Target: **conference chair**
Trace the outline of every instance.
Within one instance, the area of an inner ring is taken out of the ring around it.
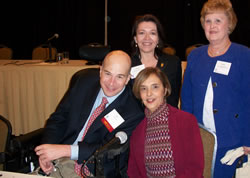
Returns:
[[[13,50],[10,48],[2,44],[0,44],[0,59],[12,59],[13,54]]]
[[[186,60],[188,56],[192,50],[203,45],[204,44],[197,43],[199,44],[194,44],[186,48],[185,54]]]
[[[217,149],[217,139],[216,135],[212,131],[200,124],[199,123],[199,127],[202,140],[204,153],[205,166],[203,174],[204,178],[213,178],[215,162]]]
[[[0,170],[6,170],[6,164],[8,160],[9,154],[9,150],[8,150],[10,143],[11,136],[12,130],[12,128],[10,122],[5,118],[1,115],[0,116]]]
[[[111,50],[110,46],[106,46],[99,43],[91,43],[87,45],[82,45],[79,49],[79,54],[80,58],[88,61],[87,65],[90,65],[101,64],[101,63],[105,57],[110,51]]]
[[[181,86],[181,88],[183,83],[185,71],[187,66],[187,61],[181,61],[182,75]],[[181,108],[181,98],[179,98],[178,104],[178,108]]]
[[[162,52],[170,55],[175,55],[176,53],[176,52],[175,48],[168,44],[165,44],[164,49],[163,47]]]
[[[44,131],[44,127],[39,129],[35,130],[25,134],[19,136],[15,136],[11,141],[11,148],[13,156],[13,160],[15,160],[8,164],[8,169],[11,171],[19,172],[24,173],[28,173],[32,171],[31,168],[31,163],[33,164],[35,168],[39,166],[38,159],[38,157],[34,151],[35,147],[41,144],[40,142]],[[16,162],[15,164],[12,162]]]
[[[38,167],[38,157],[34,151],[35,147],[40,144],[40,142],[44,129],[42,128],[33,131],[19,136],[16,136],[12,135],[12,128],[11,124],[7,119],[0,115],[0,170],[16,172],[25,173],[29,173],[31,170],[31,162],[33,163],[35,167]]]
[[[48,44],[45,44],[38,46],[33,49],[32,54],[32,59],[39,59],[46,60],[50,59],[50,49]],[[54,60],[56,59],[57,49],[55,47],[51,47],[51,59]]]

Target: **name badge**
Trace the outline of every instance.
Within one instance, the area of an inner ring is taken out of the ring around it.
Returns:
[[[215,64],[214,72],[219,74],[228,75],[229,72],[231,67],[231,63],[222,61],[217,61],[216,66]]]
[[[139,65],[131,68],[131,73],[130,71],[131,75],[131,79],[137,78],[136,77],[140,71],[144,69],[145,68],[144,64],[140,65]]]
[[[105,117],[101,119],[102,122],[109,131],[110,132],[111,132],[125,121],[119,113],[118,113],[114,108],[111,112],[104,116]]]

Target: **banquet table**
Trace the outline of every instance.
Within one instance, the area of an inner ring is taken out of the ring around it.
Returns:
[[[37,129],[42,128],[52,112],[54,112],[57,106],[67,89],[71,78],[74,73],[80,70],[88,68],[98,68],[98,65],[86,65],[86,60],[69,60],[69,64],[63,64],[54,62],[52,63],[47,63],[41,60],[0,60],[0,114],[10,121],[12,126],[12,134],[17,135],[24,134]]]

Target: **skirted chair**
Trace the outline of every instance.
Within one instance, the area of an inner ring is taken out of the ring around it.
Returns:
[[[202,140],[204,153],[205,165],[204,172],[203,174],[204,178],[213,178],[215,162],[216,158],[217,148],[217,138],[215,134],[207,128],[200,124],[199,123],[200,132]]]
[[[48,44],[44,44],[40,45],[34,48],[32,52],[32,59],[36,59],[49,60],[51,56],[51,60],[55,60],[56,58],[57,53],[57,49],[55,47],[51,47],[51,49],[50,48]],[[50,55],[50,50],[51,50],[51,54]]]
[[[175,55],[176,53],[176,51],[174,47],[168,44],[165,44],[163,50],[162,48],[162,52],[170,55]]]
[[[190,46],[186,48],[185,54],[186,60],[188,56],[192,50],[203,45],[204,44],[197,43],[199,44],[195,44]]]
[[[1,44],[0,45],[0,59],[12,59],[13,55],[13,50],[5,45]]]

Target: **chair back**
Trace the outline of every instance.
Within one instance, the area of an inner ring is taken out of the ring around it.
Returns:
[[[0,160],[1,160],[0,165],[0,170],[4,170],[5,154],[6,151],[8,151],[7,149],[9,148],[12,131],[12,128],[10,122],[2,116],[0,114],[0,151],[1,155]]]
[[[198,44],[200,43],[196,44],[190,46],[186,48],[185,54],[186,60],[188,56],[192,50],[203,45],[204,44]]]
[[[50,49],[48,45],[41,45],[33,49],[32,54],[32,59],[37,59],[48,60],[50,57]],[[54,47],[52,47],[51,50],[51,57],[54,61],[56,59],[57,49]]]
[[[175,48],[170,45],[166,44],[165,45],[165,46],[162,50],[162,52],[170,55],[175,55],[176,53],[176,52]]]
[[[185,71],[187,66],[187,61],[181,61],[182,75],[181,86],[182,86],[184,78]],[[181,98],[179,98],[178,104],[178,108],[181,108]]]
[[[97,43],[89,43],[91,44],[81,46],[79,49],[79,55],[81,59],[87,60],[90,61],[86,64],[100,64],[108,53],[111,51],[110,46],[105,46],[101,44]]]
[[[13,50],[10,48],[4,45],[1,45],[0,43],[0,59],[12,59],[13,54]]]
[[[201,139],[202,137],[203,148],[204,152],[205,166],[203,174],[204,178],[213,178],[215,162],[217,149],[217,139],[216,135],[212,131],[200,124],[199,124]]]
[[[184,76],[187,65],[187,61],[181,61],[182,73],[182,84],[183,82]]]

